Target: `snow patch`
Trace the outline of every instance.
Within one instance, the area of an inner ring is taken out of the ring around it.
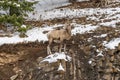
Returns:
[[[87,62],[90,64],[92,64],[92,61],[90,60]]]
[[[58,69],[58,71],[62,71],[60,70],[65,71],[62,65],[61,66],[61,62]]]
[[[85,25],[84,25],[79,24],[75,25],[75,27],[72,31],[72,35],[76,35],[78,33],[82,34],[86,32],[90,32],[91,30],[95,30],[95,29],[99,27],[97,26],[92,26],[91,24]]]
[[[116,23],[120,22],[119,18],[120,19],[119,17],[118,20],[113,20],[109,22],[106,22],[100,23],[100,25],[105,26],[112,27],[116,27]]]
[[[102,50],[100,53],[99,52],[97,56],[104,56]]]
[[[103,8],[105,9],[99,8],[94,8],[96,9],[91,8],[79,9],[69,9],[69,8],[55,9],[50,11],[42,12],[44,13],[39,13],[40,16],[41,14],[41,19],[44,20],[57,18],[61,18],[59,19],[67,17],[68,19],[68,17],[71,18],[86,17],[87,15],[87,19],[90,20],[95,20],[99,21],[101,17],[105,18],[103,19],[107,19],[111,18],[109,19],[117,18],[119,20],[120,17],[119,14],[116,16],[115,17],[113,14],[117,14],[120,10],[120,8],[119,7],[115,8]],[[101,15],[105,15],[105,17],[104,17]],[[112,17],[111,15],[112,15],[113,15]],[[96,15],[98,16],[95,16]]]
[[[26,25],[21,25],[21,28],[26,28]]]
[[[38,27],[28,30],[26,33],[26,35],[29,37],[21,38],[19,36],[20,33],[16,32],[13,34],[12,33],[12,37],[0,37],[0,45],[7,44],[13,44],[25,42],[27,43],[28,42],[34,42],[38,40],[40,42],[41,41],[46,42],[44,41],[48,41],[47,34],[48,33],[44,34],[43,32],[45,31],[49,31],[49,33],[52,29],[53,30],[55,29],[53,28],[62,27],[65,25],[63,24],[56,24],[54,25],[49,26],[45,25],[43,26],[45,27],[39,28]],[[82,34],[86,32],[91,32],[89,31],[94,30],[98,27],[97,26],[93,26],[90,24],[88,25],[74,24],[75,28],[73,29],[72,29],[71,33],[72,31],[72,35],[76,35],[78,33]],[[26,27],[26,25],[22,25],[21,27]]]
[[[116,45],[117,47],[120,42],[120,38],[116,38],[114,39],[113,39],[107,43],[105,44],[104,42],[104,46],[107,48],[111,49],[115,49]]]
[[[47,36],[48,35],[43,33],[43,32],[45,28],[34,28],[32,29],[27,31],[26,34],[28,37],[22,38],[19,37],[19,33],[17,32],[14,33],[12,37],[0,37],[0,45],[7,44],[13,44],[25,42],[33,42],[37,40],[40,42],[40,41],[44,41],[42,42],[47,41],[48,41]],[[48,29],[49,29],[49,28],[48,27]]]
[[[65,52],[60,53],[56,52],[56,53],[49,55],[43,59],[44,60],[40,62],[47,62],[51,63],[56,62],[61,59],[65,60],[66,61],[70,61],[71,59],[72,58],[64,53]]]
[[[107,34],[102,34],[99,36],[93,36],[98,38],[101,37],[102,38],[107,36]]]

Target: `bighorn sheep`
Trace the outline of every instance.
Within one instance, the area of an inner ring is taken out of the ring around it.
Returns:
[[[51,43],[55,40],[59,40],[60,42],[59,52],[61,52],[62,46],[63,41],[65,40],[69,40],[71,37],[71,25],[69,24],[65,26],[65,29],[55,30],[50,31],[47,36],[48,38],[49,43],[47,47],[47,53],[50,54],[52,53],[50,47]],[[64,46],[64,50],[65,52],[66,45],[65,43]]]

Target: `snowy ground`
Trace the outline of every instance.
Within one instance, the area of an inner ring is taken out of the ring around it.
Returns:
[[[62,12],[60,9],[51,10],[51,11],[44,12],[44,14],[41,14],[41,18],[44,20],[48,19],[61,18],[67,17],[69,16],[70,18],[74,18],[87,16],[87,20],[101,21],[100,22],[100,23],[96,25],[88,24],[83,25],[79,24],[74,23],[76,22],[71,23],[76,27],[72,30],[72,35],[75,35],[77,33],[83,34],[87,32],[87,33],[92,30],[95,30],[102,25],[105,26],[112,27],[116,28],[114,27],[120,27],[120,26],[116,26],[116,23],[119,22],[120,22],[120,8],[118,7],[116,8],[108,8],[104,9],[98,8],[93,9],[93,8],[77,9],[72,10],[67,8],[63,8]],[[45,26],[42,28],[34,28],[30,30],[28,30],[26,34],[29,37],[25,38],[20,38],[18,35],[20,34],[18,33],[17,32],[13,34],[13,37],[0,37],[0,45],[7,44],[19,43],[23,42],[27,42],[31,41],[33,42],[37,40],[40,41],[47,41],[47,37],[46,36],[47,34],[42,33],[45,31],[49,31],[53,29],[53,28],[58,26],[61,25],[65,25],[63,24],[57,24],[49,26]],[[110,41],[111,42],[106,42],[105,46],[111,49],[114,49],[114,46],[117,46],[120,42],[120,37],[119,37],[115,39]],[[112,21],[106,22],[102,22],[105,20],[110,20]],[[105,15],[104,17],[101,15]],[[113,18],[115,20],[112,20]],[[112,48],[111,46],[112,44]]]
[[[84,10],[80,10],[82,9],[78,10],[76,9],[75,11],[71,10],[67,10],[68,11],[65,10],[60,11],[62,10],[56,10],[58,11],[54,10],[50,12],[49,9],[50,10],[51,10],[58,7],[64,6],[72,3],[69,3],[69,0],[36,0],[34,1],[39,1],[35,6],[34,4],[35,9],[33,13],[29,13],[29,17],[26,19],[31,20],[32,19],[33,20],[46,19],[55,18],[56,16],[63,17],[68,17],[66,16],[75,17],[74,13],[75,14],[77,15],[76,18],[79,14],[79,16],[83,16],[84,12]],[[85,9],[89,11],[85,13],[85,15],[90,12],[93,12],[94,8],[93,10],[89,9],[91,10],[87,9]],[[86,1],[90,1],[88,0],[76,0],[79,2]],[[113,2],[120,2],[119,0],[112,0],[114,1],[110,1]],[[44,11],[49,11],[45,13]],[[57,15],[53,17],[52,15]],[[71,12],[68,14],[67,13],[69,12],[67,11]],[[31,1],[33,0],[29,0],[27,1]],[[104,13],[104,12],[105,11],[101,12]],[[101,10],[103,10],[102,8]],[[96,13],[96,10],[95,11]],[[64,16],[63,15],[64,13]]]
[[[39,1],[35,6],[34,4],[35,9],[33,13],[29,13],[29,17],[27,19],[39,20],[40,17],[43,12],[44,14],[44,11],[53,9],[58,7],[65,6],[72,3],[69,3],[69,0],[68,0],[33,0],[35,1]],[[86,1],[90,1],[88,0],[76,0],[79,2]],[[32,0],[27,0],[30,1],[34,1]],[[34,15],[32,14],[35,13]],[[47,6],[46,7],[46,5],[47,5]]]
[[[86,17],[87,21],[93,20],[94,21],[98,21],[99,23],[95,25],[91,24],[77,24],[77,23],[73,21],[71,24],[72,24],[76,27],[72,30],[72,35],[76,35],[76,33],[82,34],[87,33],[95,30],[99,27],[102,26],[115,27],[113,28],[119,27],[120,27],[120,26],[117,26],[116,23],[120,22],[120,7],[112,8],[93,8],[77,9],[64,8],[60,9],[55,9],[39,13],[38,14],[39,10],[37,6],[36,8],[37,12],[38,11],[36,15],[32,15],[30,16],[31,18],[35,17],[36,21],[37,19],[44,20],[49,20],[47,19],[51,20],[56,18],[60,19],[65,18],[75,18]],[[24,38],[20,38],[18,35],[20,34],[17,32],[15,32],[12,37],[0,37],[0,45],[7,44],[12,44],[16,43],[27,42],[31,41],[33,42],[37,40],[40,41],[46,41],[48,40],[46,34],[42,33],[45,31],[49,31],[54,29],[53,28],[58,26],[61,25],[65,25],[63,24],[57,24],[48,26],[47,25],[42,28],[34,28],[30,30],[27,31],[26,34],[28,37]],[[120,42],[120,37],[119,37],[115,39],[114,39],[109,42],[104,43],[104,44],[107,48],[114,49],[116,45],[117,46]],[[38,6],[38,5],[42,4],[41,6],[43,5],[45,1],[44,2],[40,2],[36,5]],[[67,1],[62,0],[64,1],[61,1],[61,4],[67,2],[65,3],[69,2],[66,0]],[[50,0],[48,1],[46,2],[48,3],[50,1],[52,1]],[[59,3],[59,1],[57,2],[56,0],[56,3]],[[111,20],[109,21],[104,21],[106,20]],[[40,17],[37,16],[40,15]]]
[[[44,12],[43,10],[41,13],[35,12],[38,13],[34,15],[30,15],[30,17],[35,19],[36,20],[54,20],[55,18],[59,19],[66,18],[71,18],[72,20],[71,24],[73,24],[74,28],[71,32],[72,32],[72,36],[75,36],[77,43],[77,38],[82,35],[83,35],[82,38],[79,39],[83,41],[79,41],[77,46],[78,50],[79,48],[82,49],[83,51],[79,52],[75,51],[77,56],[79,56],[78,63],[80,63],[81,62],[83,63],[82,64],[86,63],[86,59],[84,63],[83,61],[85,60],[81,60],[80,61],[81,57],[84,58],[83,56],[80,57],[78,54],[82,55],[83,54],[88,52],[86,51],[90,51],[89,53],[94,56],[94,51],[96,57],[101,56],[103,57],[105,53],[104,53],[105,51],[103,50],[115,49],[118,45],[120,42],[120,36],[114,37],[116,36],[110,35],[112,34],[119,33],[116,35],[119,35],[120,33],[120,25],[117,25],[117,23],[120,23],[120,7],[115,7],[117,8],[94,8],[76,9],[72,9],[66,8],[49,10]],[[2,46],[4,44],[15,44],[20,43],[35,42],[36,40],[40,42],[41,41],[43,42],[48,41],[47,37],[47,33],[44,33],[44,32],[53,30],[54,29],[57,27],[62,27],[65,25],[61,23],[57,23],[49,26],[47,24],[43,24],[42,27],[38,27],[34,26],[35,27],[31,29],[26,32],[26,35],[29,37],[21,38],[19,36],[19,32],[16,32],[12,34],[12,37],[0,37],[0,46]],[[58,61],[59,59],[67,61],[72,61],[73,57],[71,57],[63,52],[61,53],[56,52],[56,53],[49,55],[41,60],[40,63],[43,62],[53,63]],[[30,48],[27,55],[29,56],[27,61],[27,65],[29,60],[31,65],[34,62],[30,62],[33,61],[32,57],[37,55],[38,58],[38,55],[36,54],[42,55],[40,54],[45,54],[45,52],[40,51],[41,46],[37,43],[40,48],[39,48],[38,52],[33,52],[37,49]],[[83,22],[77,22],[81,17],[85,17],[87,21]],[[63,65],[60,63],[58,67],[58,71],[61,70],[65,71],[64,70]],[[86,50],[86,45],[88,45],[87,47],[94,47],[95,51]],[[90,58],[88,62],[90,64],[92,64],[93,61],[91,60],[94,58]],[[102,48],[99,48],[99,42],[103,45]],[[102,29],[106,29],[106,27],[114,30],[104,30]],[[0,31],[0,33],[4,34],[4,32]],[[8,48],[12,46],[7,45],[8,47]],[[2,50],[8,50],[6,48]],[[16,50],[14,47],[12,50]],[[27,66],[26,65],[24,65],[23,68]],[[100,33],[96,31],[99,30],[100,32]],[[9,58],[15,58],[13,57],[9,56],[11,57]],[[84,43],[79,43],[79,42],[83,42]],[[36,62],[36,57],[34,57],[35,59]],[[21,61],[21,59],[20,64],[22,60],[23,62],[23,58]],[[77,34],[81,34],[81,35],[77,35]],[[83,45],[84,46],[83,49],[82,48]],[[29,55],[32,53],[33,55]],[[78,44],[82,44],[82,47],[81,45]],[[86,52],[84,52],[85,49]],[[88,35],[86,34],[89,33]],[[47,49],[42,49],[45,50]],[[25,59],[27,58],[26,56]],[[87,65],[90,67],[88,64]],[[49,1],[51,0],[47,0]],[[76,19],[77,17],[77,21]],[[28,47],[27,45],[26,47]],[[45,46],[44,48],[46,48]],[[27,68],[29,68],[28,66]],[[78,71],[77,69],[76,71]],[[38,17],[39,16],[41,17]],[[96,42],[93,42],[94,41]],[[45,45],[46,47],[46,44]],[[85,57],[86,58],[86,55]],[[17,63],[18,65],[18,62]]]
[[[46,62],[51,63],[56,62],[61,59],[62,59],[66,61],[71,61],[71,57],[67,55],[63,52],[61,53],[56,53],[58,52],[55,53],[50,55],[43,59],[41,62]]]

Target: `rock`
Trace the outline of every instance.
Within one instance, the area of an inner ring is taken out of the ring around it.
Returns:
[[[93,25],[97,25],[97,22],[93,21],[92,23]]]
[[[104,74],[103,79],[106,80],[111,80],[111,74]]]
[[[75,41],[72,41],[72,44],[75,44]]]
[[[60,70],[59,69],[58,74],[64,74],[66,72],[64,70]]]
[[[110,59],[111,62],[113,62],[115,58],[114,56],[111,56]]]
[[[120,26],[120,22],[117,22],[116,25],[119,26]]]
[[[44,70],[42,71],[48,72],[54,70],[54,66],[51,66],[51,64],[49,64],[45,65],[42,69]]]
[[[108,73],[106,74],[111,73],[113,72],[113,68],[111,67],[112,68],[107,68],[105,71],[105,73]]]
[[[98,70],[99,73],[104,72],[104,70],[99,67]]]
[[[120,50],[120,42],[117,49]]]
[[[108,53],[111,57],[112,55],[113,57],[115,50],[109,50]]]
[[[90,52],[91,47],[89,46],[84,46],[83,52],[84,51],[87,56],[88,54],[89,56]]]
[[[44,59],[42,57],[38,57],[36,61],[39,63]]]
[[[54,46],[52,49],[53,52],[55,52],[59,51],[59,46]]]
[[[13,70],[16,74],[19,74],[22,70],[18,67],[14,67]]]
[[[106,65],[108,67],[113,67],[113,64],[111,62],[107,62]]]
[[[66,62],[63,58],[62,60],[59,60],[58,64],[60,64],[61,64],[64,70],[65,73],[66,71]],[[59,66],[60,66],[61,65],[59,65]]]
[[[87,24],[90,24],[92,22],[89,20],[87,20]]]
[[[93,61],[91,64],[92,67],[96,66],[96,62]]]
[[[101,59],[99,62],[98,60],[97,66],[98,64],[100,68],[101,66],[102,68],[103,64]]]
[[[16,80],[16,79],[18,76],[18,74],[12,76],[11,75],[10,80]]]
[[[64,69],[62,64],[61,66],[61,62],[60,64],[57,71],[58,71],[59,74],[64,74],[65,73],[65,69]]]

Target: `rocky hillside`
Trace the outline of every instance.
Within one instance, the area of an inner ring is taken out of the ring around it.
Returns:
[[[51,10],[45,12],[40,15],[40,21],[26,21],[26,24],[30,24],[34,27],[27,32],[28,37],[26,38],[22,38],[18,37],[18,33],[13,33],[12,36],[8,37],[4,35],[5,33],[1,31],[2,38],[0,35],[0,80],[120,80],[120,3],[118,2],[114,2],[110,4],[106,7],[101,7],[95,8],[97,7],[92,6],[92,3],[88,3],[82,2],[81,3],[77,3],[73,5],[70,5]],[[53,54],[51,55],[47,55],[47,48],[48,42],[46,38],[46,36],[47,32],[52,30],[55,29],[61,29],[68,20],[69,20],[72,25],[73,25],[71,39],[67,41],[66,42],[66,53],[56,53],[58,52],[59,44],[57,43],[52,43],[51,48]],[[83,7],[80,6],[83,5]]]

